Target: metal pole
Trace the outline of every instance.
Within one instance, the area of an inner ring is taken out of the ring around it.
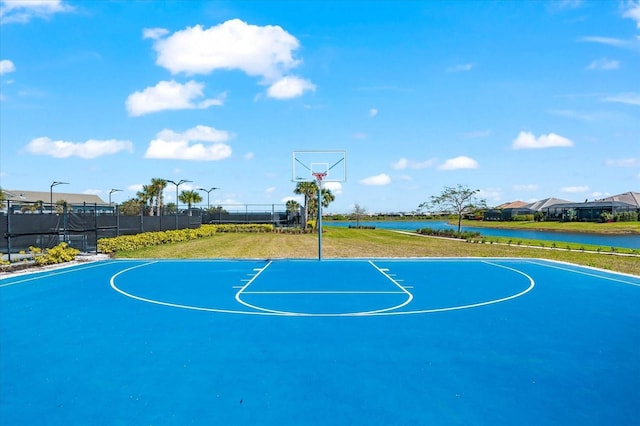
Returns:
[[[322,180],[318,179],[318,209],[317,225],[318,235],[318,260],[322,261],[322,211],[321,196],[321,192]]]
[[[11,223],[10,219],[11,215],[11,201],[7,199],[7,242],[8,262],[11,263],[11,234],[12,232],[11,227]]]

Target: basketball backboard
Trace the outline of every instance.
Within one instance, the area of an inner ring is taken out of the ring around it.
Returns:
[[[346,181],[346,151],[341,150],[339,151],[293,151],[293,164],[292,168],[293,174],[291,179],[295,182],[316,182],[319,178],[323,182],[342,182]]]

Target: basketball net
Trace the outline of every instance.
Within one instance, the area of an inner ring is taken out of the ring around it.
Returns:
[[[320,186],[323,180],[327,175],[327,172],[315,172],[311,174],[315,177],[318,184]]]

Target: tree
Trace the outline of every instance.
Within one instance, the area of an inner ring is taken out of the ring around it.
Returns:
[[[298,182],[296,187],[293,192],[298,195],[304,195],[304,205],[303,203],[304,211],[304,223],[306,224],[308,220],[309,214],[309,200],[314,198],[317,194],[317,185],[313,182]]]
[[[143,185],[142,191],[137,192],[136,196],[140,203],[145,206],[148,204],[152,207],[153,206],[154,192],[154,188],[150,185]],[[148,215],[153,216],[153,208],[151,208]]]
[[[461,223],[463,215],[471,212],[479,208],[486,208],[486,201],[475,196],[480,190],[472,190],[467,187],[458,184],[457,187],[444,187],[443,191],[438,196],[431,196],[429,201],[424,202],[419,205],[419,208],[427,208],[433,211],[443,211],[456,214],[458,218],[458,233],[461,233]]]
[[[299,212],[301,205],[295,200],[291,199],[286,201],[286,209],[288,213],[295,213]]]
[[[120,204],[118,208],[120,213],[127,216],[135,216],[140,215],[141,210],[144,205],[139,198],[132,198]]]
[[[358,204],[357,202],[355,205],[354,203],[353,215],[355,216],[356,222],[356,226],[359,227],[360,225],[360,217],[366,214],[366,209]]]
[[[167,185],[167,181],[163,179],[159,178],[151,178],[151,184],[152,194],[155,201],[156,213],[158,216],[162,214],[163,200],[163,192]]]
[[[331,191],[323,188],[321,192],[321,199],[322,207],[325,208],[329,206],[329,204],[335,200],[335,197]],[[314,197],[309,200],[309,204],[308,208],[309,212],[309,216],[313,217],[317,216],[318,211],[317,188],[316,193]]]
[[[191,190],[183,190],[178,197],[180,202],[184,203],[188,205],[188,216],[192,216],[191,208],[192,204],[196,204],[202,201],[202,196],[197,191]]]

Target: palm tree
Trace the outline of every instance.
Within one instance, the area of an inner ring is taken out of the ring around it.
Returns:
[[[191,205],[196,204],[202,201],[202,196],[197,191],[191,190],[183,190],[179,196],[179,201],[188,205],[188,215],[192,217]]]
[[[163,192],[167,185],[167,181],[163,179],[159,178],[151,178],[151,186],[153,189],[153,195],[155,199],[156,213],[158,216],[162,214],[163,200]]]
[[[294,193],[298,195],[304,195],[304,223],[306,224],[308,220],[309,214],[309,200],[312,200],[317,194],[318,188],[315,182],[298,182],[295,189],[294,188]]]
[[[286,201],[286,209],[288,213],[296,213],[299,211],[301,206],[296,200],[291,199]]]
[[[150,185],[143,185],[142,191],[137,192],[136,196],[142,205],[147,206],[147,204],[153,207],[154,193],[154,188]],[[153,216],[153,208],[151,208],[149,212],[149,216]]]
[[[321,189],[321,199],[322,207],[325,208],[329,206],[329,204],[335,200],[335,197],[332,192],[328,189]],[[317,215],[318,211],[317,204],[317,197],[314,197],[309,200],[309,216],[313,216]],[[316,194],[317,196],[317,189]]]

